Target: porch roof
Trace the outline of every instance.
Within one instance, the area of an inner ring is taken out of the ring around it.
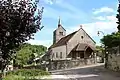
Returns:
[[[91,48],[94,52],[96,49],[96,48],[92,46],[85,43],[78,43],[73,49],[73,51],[84,51],[88,48]]]

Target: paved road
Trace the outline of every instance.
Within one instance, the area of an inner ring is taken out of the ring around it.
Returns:
[[[52,76],[53,80],[120,80],[120,73],[118,73],[108,70],[104,69],[103,65],[94,65],[96,66],[91,66],[79,68],[72,69],[66,70],[56,71],[52,72],[53,75]],[[47,80],[51,80],[49,79],[44,79]]]

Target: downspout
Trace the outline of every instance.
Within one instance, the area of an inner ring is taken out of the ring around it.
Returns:
[[[66,61],[65,66],[66,64],[65,68],[67,68],[67,41],[66,44],[66,59],[65,63]]]
[[[66,43],[66,60],[67,58],[67,41]]]

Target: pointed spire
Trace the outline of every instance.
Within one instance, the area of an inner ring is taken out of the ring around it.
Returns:
[[[60,17],[59,15],[58,26],[58,27],[61,26],[61,22]]]

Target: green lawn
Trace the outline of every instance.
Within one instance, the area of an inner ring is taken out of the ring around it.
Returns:
[[[8,72],[4,79],[2,80],[37,80],[44,76],[50,76],[50,73],[47,72],[42,70],[36,69],[19,69],[21,70],[11,71],[13,72]]]

